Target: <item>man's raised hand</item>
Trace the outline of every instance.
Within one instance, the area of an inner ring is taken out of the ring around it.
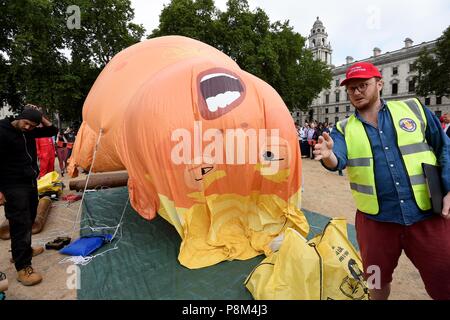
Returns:
[[[332,139],[328,133],[324,132],[322,136],[319,137],[318,141],[314,147],[314,149],[313,153],[315,156],[315,160],[329,159],[332,154],[332,151],[334,143]]]

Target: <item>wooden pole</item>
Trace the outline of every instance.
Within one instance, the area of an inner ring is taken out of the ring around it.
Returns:
[[[32,234],[36,234],[41,232],[47,220],[48,215],[51,208],[52,202],[51,198],[47,196],[45,196],[39,200],[39,202],[37,210],[37,215],[32,227]]]
[[[46,222],[50,209],[51,209],[52,201],[50,197],[47,196],[40,199],[38,205],[36,218],[33,224],[32,229],[32,234],[35,234],[41,232]],[[5,240],[10,240],[10,229],[9,222],[7,219],[0,225],[0,239]]]
[[[115,172],[111,172],[99,173],[91,174],[87,187],[87,189],[98,189],[106,187],[107,188],[126,186],[128,181],[128,175],[127,171],[117,171]],[[83,191],[85,187],[87,176],[86,177],[78,178],[70,180],[69,185],[69,190]]]
[[[4,219],[6,220],[1,224],[0,229],[0,239],[5,240],[9,240],[10,238],[9,222],[8,219]]]

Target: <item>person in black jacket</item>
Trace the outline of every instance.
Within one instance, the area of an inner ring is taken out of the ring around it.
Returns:
[[[35,138],[44,137],[51,137],[57,134],[57,128],[34,107],[25,110],[16,118],[6,118],[0,121],[0,205],[5,205],[5,216],[9,220],[11,240],[12,257],[16,268],[18,281],[27,286],[34,285],[42,281],[42,276],[33,270],[31,264],[32,256],[43,252],[43,248],[31,248],[32,225],[36,217],[38,202],[37,179],[39,172],[37,161]],[[41,123],[43,127],[38,127]]]

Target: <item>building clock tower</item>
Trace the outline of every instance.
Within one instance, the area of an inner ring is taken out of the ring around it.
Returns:
[[[328,35],[323,24],[319,19],[318,16],[311,30],[311,32],[308,38],[309,42],[309,48],[313,54],[313,55],[316,60],[320,60],[324,62],[329,65],[333,64],[332,63],[332,51],[331,46],[328,40]]]

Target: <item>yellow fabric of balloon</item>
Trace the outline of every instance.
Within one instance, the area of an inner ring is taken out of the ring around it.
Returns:
[[[368,300],[367,287],[362,275],[362,263],[359,255],[348,239],[346,220],[337,218],[331,220],[321,234],[308,241],[292,228],[287,230],[279,251],[272,254],[260,263],[248,277],[245,282],[247,288],[252,294],[255,299],[268,300]]]

